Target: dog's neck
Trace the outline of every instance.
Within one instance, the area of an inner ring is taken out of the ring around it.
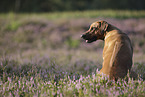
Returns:
[[[108,26],[106,30],[107,31],[103,31],[103,35],[98,39],[104,40],[109,36],[105,36],[109,33],[111,33],[111,31],[114,31],[112,30],[117,29],[116,27],[111,25],[112,24],[108,24]],[[118,30],[119,30],[120,29],[118,29]]]
[[[109,24],[108,25],[108,26],[106,30],[106,34],[113,30],[114,30],[115,27]]]
[[[111,33],[114,29],[118,29],[117,28],[109,24],[108,25],[106,32],[105,30],[104,36],[104,40],[108,38],[111,34]],[[107,36],[107,34],[108,34],[108,35]]]

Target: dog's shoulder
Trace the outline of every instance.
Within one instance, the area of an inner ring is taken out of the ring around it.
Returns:
[[[122,32],[116,29],[113,30],[108,32],[107,33],[104,40],[107,41],[111,41],[116,39],[121,36],[120,35],[120,33]]]
[[[109,28],[110,29],[112,29],[107,32],[104,40],[108,41],[119,40],[117,41],[129,40],[129,38],[126,33],[123,32],[118,28],[114,26],[110,25]]]
[[[105,40],[105,46],[110,47],[112,46],[113,48],[113,44],[114,46],[116,42],[121,42],[119,43],[125,44],[129,46],[131,46],[131,41],[130,40],[127,34],[123,32],[117,28],[113,26],[111,26],[112,28],[110,29],[113,29],[108,32],[107,33],[104,40]],[[132,48],[133,47],[131,47],[131,48]]]

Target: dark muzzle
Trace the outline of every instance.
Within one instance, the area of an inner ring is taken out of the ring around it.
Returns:
[[[86,34],[82,34],[81,37],[81,38],[85,39],[86,38]]]

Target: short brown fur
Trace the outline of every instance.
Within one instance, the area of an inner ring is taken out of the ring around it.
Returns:
[[[112,79],[124,78],[127,75],[128,71],[130,72],[132,65],[133,48],[132,47],[131,42],[128,36],[120,30],[114,26],[110,24],[109,24],[105,21],[98,21],[93,23],[92,23],[89,30],[84,34],[81,37],[86,40],[87,43],[90,43],[99,39],[104,40],[105,42],[103,52],[103,62],[102,68],[99,72],[107,75]],[[130,74],[135,74],[131,76],[135,78],[137,77],[137,75],[136,73],[132,73]]]

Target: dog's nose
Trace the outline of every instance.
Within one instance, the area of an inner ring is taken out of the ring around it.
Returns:
[[[83,34],[82,36],[81,34],[81,38],[85,38],[87,36]]]

